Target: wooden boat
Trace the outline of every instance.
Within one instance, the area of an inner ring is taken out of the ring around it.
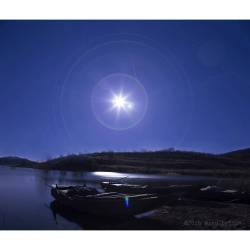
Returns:
[[[146,193],[149,191],[147,185],[143,185],[131,184],[121,183],[105,182],[101,182],[101,185],[104,190],[108,192],[115,192],[131,194],[137,194]]]
[[[67,193],[67,196],[80,195],[91,195],[98,194],[98,192],[95,188],[89,187],[85,186],[87,185],[69,186],[64,186],[52,185],[51,188],[51,195],[56,199],[61,195],[64,193],[66,195]]]
[[[149,187],[149,190],[152,190],[150,191],[159,195],[175,195],[181,197],[179,196],[184,196],[189,193],[194,191],[199,190],[199,187],[195,185],[169,185],[165,186],[155,186]]]
[[[109,192],[130,193],[136,194],[147,193],[153,193],[159,195],[170,195],[168,194],[179,196],[183,195],[186,193],[191,192],[195,190],[199,190],[199,187],[191,185],[172,185],[158,186],[142,185],[132,184],[120,183],[106,182],[102,182],[101,185],[105,191]]]
[[[65,187],[62,188],[57,186],[52,186],[51,193],[56,200],[58,202],[62,205],[73,209],[80,212],[112,217],[126,217],[131,216],[149,211],[158,207],[162,204],[162,200],[159,197],[152,194],[125,194],[114,192],[103,193],[89,194],[84,193],[85,191],[85,187],[82,187],[80,192],[72,192],[72,187],[69,188]]]

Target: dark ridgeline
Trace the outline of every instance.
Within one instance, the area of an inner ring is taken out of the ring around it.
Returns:
[[[136,152],[111,152],[113,151],[88,154],[74,154],[60,157],[42,162],[29,161],[28,159],[16,157],[4,157],[0,158],[0,165],[8,165],[16,167],[20,167],[37,168],[50,170],[95,171],[113,171],[137,173],[173,173],[199,175],[237,176],[250,176],[250,149],[244,149],[221,154],[212,154],[195,152],[181,151],[170,149],[169,150]]]

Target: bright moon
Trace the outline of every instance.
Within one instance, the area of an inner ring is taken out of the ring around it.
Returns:
[[[120,94],[118,95],[114,94],[111,100],[112,106],[112,111],[113,109],[117,110],[117,112],[123,111],[127,111],[125,112],[132,110],[134,107],[134,103],[128,100],[128,96],[122,95],[124,94]]]
[[[99,81],[95,86],[92,93],[91,100],[91,105],[95,116],[98,121],[104,126],[110,129],[119,130],[123,130],[131,128],[141,121],[144,116],[146,112],[148,103],[147,94],[143,86],[138,79],[126,74],[118,73],[114,73],[106,76]]]

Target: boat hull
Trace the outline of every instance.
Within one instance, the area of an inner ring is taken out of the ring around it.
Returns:
[[[69,196],[63,191],[59,190],[61,189],[52,188],[51,193],[52,195],[59,204],[63,206],[69,207],[74,210],[79,212],[111,217],[121,217],[123,218],[146,212],[154,209],[158,207],[162,204],[160,199],[156,196],[151,194],[129,195],[121,194],[113,192],[111,193],[105,193],[94,195],[78,196],[80,195]]]

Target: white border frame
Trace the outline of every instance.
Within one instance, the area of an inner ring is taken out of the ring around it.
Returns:
[[[0,0],[0,18],[3,19],[159,19],[242,19],[249,19],[249,10],[250,3],[246,0],[239,0],[235,1],[231,0],[154,0],[152,1],[146,0],[64,0],[12,0]]]
[[[45,0],[41,1],[31,0],[0,0],[0,18],[3,19],[136,19],[216,19],[249,19],[249,9],[250,5],[249,1],[240,0],[236,1],[228,0],[175,0],[171,1],[167,0],[156,0],[152,1],[144,0],[81,0]],[[84,231],[78,232],[72,231],[56,232],[26,231],[10,232],[2,231],[0,234],[0,244],[2,249],[23,249],[27,250],[32,249],[40,250],[51,249],[69,250],[80,249],[117,249],[122,250],[135,249],[152,250],[169,249],[173,250],[178,249],[206,250],[217,249],[243,249],[249,242],[248,238],[249,234],[247,231],[241,232],[236,231],[230,232],[174,231],[107,231]]]

